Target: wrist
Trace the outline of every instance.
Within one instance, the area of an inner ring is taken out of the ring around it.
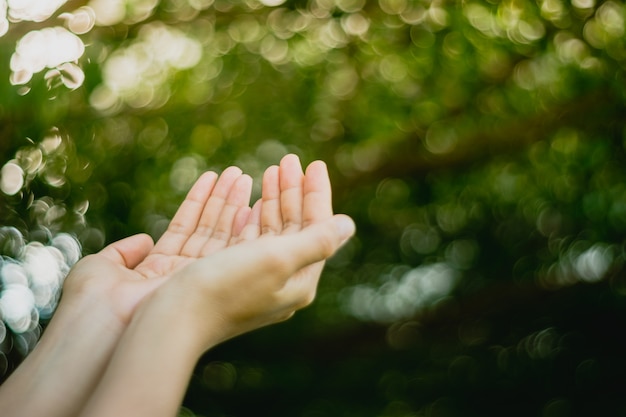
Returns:
[[[215,319],[209,315],[207,306],[211,301],[203,298],[197,292],[186,292],[184,283],[179,281],[174,285],[167,283],[152,294],[140,304],[125,334],[134,334],[140,330],[145,337],[157,341],[160,335],[168,334],[168,341],[175,345],[171,347],[185,356],[197,359],[208,349],[218,343]],[[185,279],[181,276],[181,281]]]
[[[190,378],[197,361],[204,351],[195,319],[188,314],[191,310],[186,300],[175,297],[172,293],[164,294],[157,290],[139,305],[116,347],[105,374],[81,415],[94,417],[124,414],[129,408],[136,415],[165,416],[174,415],[183,397]],[[129,386],[133,387],[132,391],[127,390]]]
[[[102,303],[61,302],[54,316],[36,347],[5,383],[0,393],[1,408],[9,415],[21,416],[42,415],[57,417],[76,415],[91,393],[102,375],[123,332],[123,326]],[[58,402],[61,397],[64,401]]]
[[[78,300],[74,299],[61,302],[42,338],[41,343],[59,344],[65,341],[73,344],[72,339],[81,339],[83,344],[100,340],[101,343],[114,345],[121,336],[126,326],[106,302],[86,297]]]

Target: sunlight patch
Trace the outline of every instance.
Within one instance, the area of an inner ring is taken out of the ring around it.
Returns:
[[[388,277],[383,285],[377,288],[367,284],[358,285],[347,289],[341,296],[345,296],[345,306],[349,314],[362,320],[367,321],[390,322],[411,317],[419,311],[435,304],[449,295],[454,288],[459,278],[459,272],[444,263],[436,263],[431,265],[424,265],[408,270],[400,278]]]
[[[7,0],[8,10],[8,14],[11,21],[28,21],[41,22],[46,20],[52,16],[57,10],[67,2],[67,0],[48,0],[44,1],[38,0]]]
[[[11,84],[16,85],[22,85],[28,83],[33,75],[45,69],[50,69],[59,73],[65,73],[72,81],[68,83],[74,87],[81,84],[84,79],[81,69],[74,64],[83,55],[85,48],[84,44],[76,35],[61,27],[51,27],[29,32],[18,41],[15,52],[12,56],[10,62],[11,72]]]
[[[76,238],[61,232],[45,244],[37,241],[27,243],[21,232],[13,227],[0,227],[0,319],[3,323],[1,327],[10,329],[15,336],[24,336],[13,342],[22,344],[24,354],[29,353],[38,339],[40,319],[50,319],[57,306],[64,280],[70,269],[81,258],[81,246]]]

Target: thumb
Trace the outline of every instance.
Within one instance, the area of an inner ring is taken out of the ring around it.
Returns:
[[[296,264],[296,270],[304,266],[325,260],[330,257],[344,244],[353,236],[356,230],[355,223],[349,216],[342,214],[337,214],[326,220],[313,224],[295,234],[285,235],[282,244],[284,245],[283,254],[291,254],[291,258]]]
[[[217,275],[227,277],[244,276],[274,276],[280,279],[287,279],[295,272],[305,267],[329,258],[354,234],[356,229],[353,221],[349,216],[338,214],[332,217],[309,226],[295,233],[263,237],[232,246],[220,252],[201,259],[188,265],[181,273],[190,277],[213,276]],[[209,279],[215,283],[220,279]]]
[[[340,241],[340,247],[344,244],[354,235],[356,231],[356,227],[354,221],[348,216],[344,214],[337,214],[332,217],[332,221],[337,231]]]
[[[150,236],[146,234],[137,234],[115,242],[107,246],[98,253],[107,258],[113,262],[131,269],[136,267],[147,256],[154,246],[154,242]]]

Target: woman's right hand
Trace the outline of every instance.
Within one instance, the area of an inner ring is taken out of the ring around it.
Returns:
[[[205,330],[201,332],[189,332],[198,335],[205,333],[199,342],[200,349],[205,350],[222,341],[263,326],[287,319],[297,310],[311,303],[315,296],[318,282],[325,260],[334,254],[355,231],[354,223],[347,215],[333,215],[330,183],[325,163],[320,161],[312,162],[304,174],[296,155],[288,155],[282,159],[280,165],[268,168],[264,174],[261,205],[256,204],[248,220],[231,246],[190,263],[155,293],[155,302],[159,299],[177,300],[168,307],[189,311],[185,321]]]

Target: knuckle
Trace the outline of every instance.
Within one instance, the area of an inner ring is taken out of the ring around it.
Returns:
[[[293,232],[297,231],[301,229],[301,223],[296,220],[290,219],[285,219],[283,222],[283,228],[282,226],[283,231],[288,231]]]
[[[308,291],[302,295],[296,303],[295,308],[297,310],[304,308],[312,304],[315,299],[316,295],[316,291],[314,290],[310,290],[312,291]]]
[[[173,220],[172,220],[169,225],[168,227],[168,231],[175,234],[183,234],[187,232],[187,228],[185,224],[184,225],[181,221]]]
[[[210,225],[206,224],[198,224],[195,231],[194,230],[194,234],[204,236],[209,235],[212,233],[213,229]]]
[[[275,250],[266,250],[266,253],[264,255],[264,260],[267,268],[281,278],[290,274],[291,270],[291,267],[287,257]]]
[[[221,229],[215,229],[210,238],[222,241],[227,241],[230,239],[231,235],[228,231]]]
[[[288,320],[293,317],[294,313],[295,315],[295,310],[289,310],[278,315],[276,319],[276,322],[283,322]]]
[[[261,234],[264,235],[277,235],[278,233],[277,229],[274,225],[264,224],[261,227]]]
[[[337,248],[337,242],[336,244],[337,239],[332,230],[326,230],[320,234],[318,240],[318,244],[320,248],[320,253],[323,259],[325,259],[333,255]]]

